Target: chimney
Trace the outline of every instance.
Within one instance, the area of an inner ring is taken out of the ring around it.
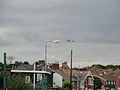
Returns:
[[[62,65],[63,66],[67,65],[67,62],[63,62]]]
[[[54,70],[59,70],[59,63],[52,63],[48,65],[50,66],[49,67]]]
[[[67,66],[67,62],[63,62],[65,63],[62,63],[62,65],[61,69],[65,70],[69,70],[70,69],[68,65]]]

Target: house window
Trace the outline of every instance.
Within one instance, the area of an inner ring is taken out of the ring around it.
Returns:
[[[25,83],[30,83],[30,76],[25,76]]]
[[[73,81],[72,84],[73,88],[75,86]]]
[[[114,83],[114,81],[111,81],[111,85],[115,84]]]
[[[107,84],[108,84],[107,80],[106,83]]]
[[[106,84],[110,85],[110,81],[107,81]]]
[[[91,85],[93,85],[93,79],[91,78],[88,79],[88,84]]]
[[[115,81],[113,81],[114,86],[115,85]]]

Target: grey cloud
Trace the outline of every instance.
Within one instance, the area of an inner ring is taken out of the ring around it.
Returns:
[[[48,40],[50,40],[59,39],[64,41],[70,39],[75,40],[79,45],[84,44],[80,49],[81,46],[75,50],[75,51],[83,49],[82,53],[76,54],[76,62],[82,59],[80,59],[80,54],[82,55],[83,59],[86,60],[90,58],[99,56],[100,53],[102,57],[106,59],[107,58],[107,54],[106,53],[111,52],[115,50],[115,52],[113,53],[109,53],[108,56],[113,55],[114,58],[116,53],[118,56],[118,53],[115,46],[120,44],[120,29],[120,1],[118,0],[102,0],[98,1],[94,0],[91,1],[87,0],[71,0],[67,1],[63,0],[48,0],[42,1],[34,0],[2,0],[0,4],[0,42],[0,47],[4,47],[4,49],[8,48],[9,47],[14,46],[16,51],[13,51],[22,55],[24,54],[27,55],[27,53],[31,55],[33,54],[34,55],[38,53],[42,53],[44,51],[37,51],[38,48],[33,48],[33,49],[29,51],[29,48],[37,46],[38,47],[40,46],[38,45],[44,46],[44,42]],[[49,56],[52,55],[50,58],[52,59],[52,58],[56,59],[58,57],[62,59],[68,59],[69,55],[67,53],[68,48],[64,49],[65,54],[61,54],[63,49],[60,49],[57,45],[53,48],[53,44],[50,49],[54,50],[53,51],[49,50]],[[21,51],[17,49],[17,46],[24,49],[28,47],[25,52]],[[98,50],[96,44],[99,44],[101,48],[99,48],[105,52],[103,52]],[[90,43],[93,43],[93,47],[89,47],[89,42]],[[100,44],[105,45],[103,44],[108,44],[105,48]],[[108,49],[109,45],[113,45],[112,48]],[[56,47],[57,48],[61,51],[60,52],[56,51]],[[1,33],[2,32],[7,28],[7,29],[5,33]],[[34,49],[37,50],[35,54],[33,53]],[[51,54],[55,52],[57,52],[60,54],[53,54]],[[86,59],[83,57],[85,57],[88,56],[88,58]],[[88,46],[84,46],[86,43]],[[88,48],[88,50],[87,50],[83,48]],[[12,54],[11,49],[7,49],[10,50]],[[117,46],[118,51],[119,47]],[[44,48],[43,46],[42,49]],[[105,57],[104,54],[106,55]]]
[[[4,38],[0,37],[0,46],[10,46],[11,45],[9,41],[4,40]]]

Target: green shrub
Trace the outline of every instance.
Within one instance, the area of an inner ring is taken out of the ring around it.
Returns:
[[[71,86],[70,82],[64,82],[63,87],[62,85],[62,90],[70,90]]]
[[[31,88],[30,84],[26,84],[25,81],[25,76],[18,75],[16,76],[9,76],[7,79],[7,89],[10,90],[31,90],[32,86]]]

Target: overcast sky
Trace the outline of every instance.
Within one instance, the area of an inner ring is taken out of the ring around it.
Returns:
[[[56,61],[63,62],[65,61],[70,62],[70,50],[72,47],[73,51],[73,66],[79,67],[87,66],[93,64],[120,64],[120,0],[0,0],[0,49],[1,57],[4,52],[6,52],[8,56],[15,56],[15,60],[22,61],[28,61],[31,63],[38,60],[44,59],[44,51],[45,43],[46,41],[58,39],[62,41],[58,44],[49,43],[48,46],[48,62],[54,62]],[[68,43],[67,40],[73,40],[76,42],[72,43]],[[2,57],[1,60],[2,62]]]

